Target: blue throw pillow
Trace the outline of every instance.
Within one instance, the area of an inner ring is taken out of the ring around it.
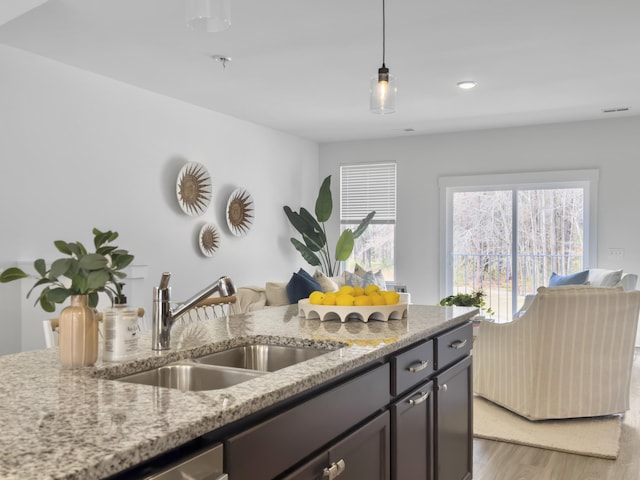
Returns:
[[[295,304],[301,299],[308,298],[313,291],[322,291],[320,284],[307,272],[301,269],[296,273],[293,274],[286,287],[287,296],[291,304]]]
[[[554,272],[552,274],[550,278],[548,286],[551,287],[557,286],[574,285],[583,285],[587,283],[589,271],[587,270],[581,272],[564,276],[558,275]]]

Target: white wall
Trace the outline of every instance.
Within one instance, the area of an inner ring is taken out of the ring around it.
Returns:
[[[49,260],[61,257],[53,245],[53,240],[80,241],[92,247],[92,227],[120,232],[116,244],[135,254],[135,265],[147,266],[148,275],[130,302],[150,309],[152,290],[164,270],[172,272],[173,298],[178,301],[189,297],[223,275],[230,275],[237,285],[264,284],[264,280],[285,280],[304,263],[287,239],[292,233],[281,206],[308,205],[314,203],[319,183],[318,144],[187,104],[5,46],[0,46],[0,216],[2,232],[0,265],[4,267],[42,257]],[[27,302],[16,296],[17,285],[0,285],[0,316],[3,326],[0,354],[44,347],[41,320],[52,316],[31,307],[34,298]],[[213,180],[213,203],[202,217],[190,217],[181,212],[174,193],[178,171],[188,160],[205,164]],[[226,226],[224,211],[229,194],[237,187],[244,187],[252,194],[256,209],[255,221],[247,237],[234,237]],[[202,256],[197,246],[197,234],[204,222],[215,222],[222,236],[221,247],[212,258]],[[22,329],[16,313],[22,309]]]
[[[598,121],[410,137],[383,140],[324,144],[320,148],[320,176],[331,174],[338,180],[340,164],[396,160],[398,167],[396,258],[396,280],[407,285],[414,302],[433,304],[442,297],[439,291],[439,216],[438,177],[443,176],[596,168],[600,169],[598,237],[598,266],[605,268],[623,268],[628,272],[640,273],[640,218],[636,215],[640,170],[638,134],[640,130],[640,116]],[[624,248],[624,258],[619,261],[608,257],[607,250],[612,247]]]

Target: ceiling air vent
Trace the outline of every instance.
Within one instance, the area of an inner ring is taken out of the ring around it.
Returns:
[[[630,107],[618,107],[614,108],[607,108],[602,110],[603,113],[614,113],[625,112],[630,110]]]

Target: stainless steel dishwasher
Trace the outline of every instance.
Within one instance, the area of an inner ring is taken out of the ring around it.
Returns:
[[[223,444],[216,444],[215,446],[207,448],[198,452],[191,456],[177,460],[175,463],[164,466],[162,470],[155,472],[149,476],[144,477],[144,480],[182,480],[186,479],[193,480],[228,480],[228,475],[223,472]]]
[[[210,442],[201,439],[197,439],[188,443],[108,478],[110,480],[228,480],[228,476],[224,471],[223,445],[220,441]]]

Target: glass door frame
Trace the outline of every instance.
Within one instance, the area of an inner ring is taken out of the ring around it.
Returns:
[[[453,268],[452,263],[453,235],[453,196],[455,192],[472,191],[512,190],[512,216],[514,228],[512,228],[512,258],[517,258],[517,244],[516,240],[518,220],[517,203],[517,194],[519,190],[562,188],[584,188],[584,250],[583,264],[585,269],[597,265],[597,206],[599,169],[555,171],[461,176],[444,176],[439,178],[440,206],[440,253],[439,298],[453,294]],[[516,285],[512,285],[512,304],[513,312],[517,311]],[[517,261],[512,261],[512,282],[517,282]]]

